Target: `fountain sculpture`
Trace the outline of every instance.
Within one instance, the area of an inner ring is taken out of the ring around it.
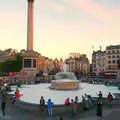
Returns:
[[[72,72],[68,72],[68,68],[67,64],[64,64],[63,68],[63,72],[58,72],[55,77],[56,79],[57,80],[53,80],[52,79],[51,84],[50,88],[52,89],[63,90],[72,90],[79,89],[79,82],[76,78],[74,73]]]

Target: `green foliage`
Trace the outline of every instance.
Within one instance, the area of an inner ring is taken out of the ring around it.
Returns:
[[[15,55],[16,59],[17,60],[9,60],[2,62],[0,62],[0,72],[19,72],[22,68],[22,57],[20,53],[18,53]]]
[[[4,67],[4,63],[2,62],[0,62],[0,72],[5,72],[3,71]]]
[[[16,55],[16,60],[18,60],[22,61],[22,57],[20,53],[19,53],[17,54]]]
[[[22,68],[22,61],[18,60],[9,60],[11,61],[7,61],[0,63],[0,72],[19,72]]]

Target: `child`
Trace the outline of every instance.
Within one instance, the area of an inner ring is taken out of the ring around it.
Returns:
[[[51,99],[48,99],[48,103],[47,101],[48,107],[48,115],[51,116],[52,116],[52,108],[53,102],[51,102]]]

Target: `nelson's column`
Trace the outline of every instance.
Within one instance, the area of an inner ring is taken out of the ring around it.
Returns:
[[[34,17],[34,0],[28,0],[28,9],[27,24],[27,52],[26,50],[23,54],[23,67],[21,71],[22,72],[28,74],[25,76],[29,76],[25,79],[28,80],[34,80],[34,77],[36,73],[36,60],[38,55],[39,57],[39,54],[33,50],[33,42],[34,34],[33,36],[34,27],[34,23],[33,25],[34,19],[33,21]]]
[[[28,0],[28,17],[27,30],[27,50],[29,51],[33,50],[33,18],[34,10],[33,12],[34,6],[34,0]]]

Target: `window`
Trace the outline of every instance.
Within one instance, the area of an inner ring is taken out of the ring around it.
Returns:
[[[114,49],[112,52],[113,53],[115,53]]]
[[[33,67],[36,68],[36,59],[34,59],[33,62]]]
[[[117,53],[119,53],[119,50],[117,50]]]
[[[115,58],[115,55],[113,55],[112,58]]]
[[[119,55],[117,55],[117,58],[119,58]]]
[[[112,53],[110,52],[112,51],[108,51],[108,54]]]
[[[115,63],[115,60],[113,60],[113,63]]]
[[[32,59],[24,59],[24,67],[29,68],[31,68],[32,63],[31,60]]]
[[[120,62],[120,60],[117,60],[117,64],[119,64]]]
[[[108,69],[111,69],[111,66],[108,66]]]
[[[112,56],[108,56],[109,60],[111,57]]]
[[[108,63],[110,64],[111,62],[109,59]]]

